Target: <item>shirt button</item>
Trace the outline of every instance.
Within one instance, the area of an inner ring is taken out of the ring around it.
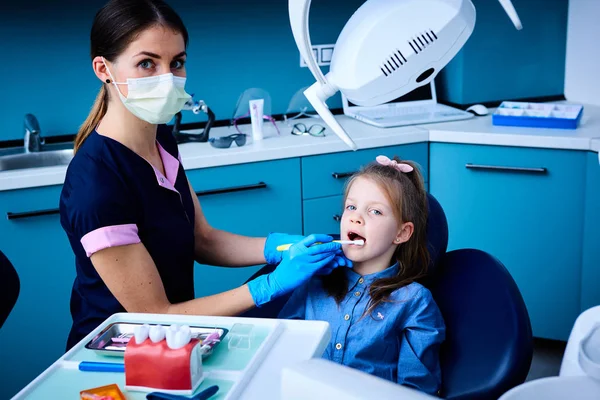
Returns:
[[[360,278],[359,281],[360,284],[364,283],[364,278]]]
[[[344,320],[348,321],[350,319],[350,315],[348,314],[347,313],[344,317]]]
[[[357,291],[353,294],[357,297],[359,297],[361,294],[361,292],[359,291]]]
[[[341,343],[337,343],[335,347],[336,347],[337,350],[340,350],[342,348],[342,344]]]
[[[164,178],[161,177],[160,180],[161,183],[164,183]]]

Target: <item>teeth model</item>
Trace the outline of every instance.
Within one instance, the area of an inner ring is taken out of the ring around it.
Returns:
[[[139,344],[143,343],[149,336],[149,333],[150,327],[148,324],[144,324],[140,326],[136,326],[134,329],[134,335],[136,343]]]
[[[171,325],[166,331],[166,338],[167,346],[171,349],[175,350],[181,348],[185,346],[190,342],[191,338],[191,331],[188,325],[184,325],[180,327],[177,325]]]
[[[153,325],[152,327],[151,325],[149,332],[149,336],[150,340],[154,343],[157,343],[165,339],[166,333],[166,329],[161,325]]]

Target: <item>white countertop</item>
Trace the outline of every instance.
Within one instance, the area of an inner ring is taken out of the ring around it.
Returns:
[[[493,126],[490,109],[490,115],[461,121],[384,129],[371,126],[342,115],[336,117],[360,149],[390,146],[422,142],[435,142],[548,148],[600,152],[600,106],[584,105],[584,113],[579,128],[575,130]],[[290,134],[291,127],[282,122],[277,122],[282,136],[277,136],[274,128],[268,123],[264,124],[265,139],[260,142],[251,143],[239,148],[234,144],[230,149],[216,149],[207,143],[186,143],[179,146],[183,164],[185,170],[288,158],[349,151],[348,147],[328,129],[324,138],[317,138],[309,136],[294,136]],[[50,185],[61,185],[64,181],[67,166],[57,166],[0,172],[0,191]],[[216,127],[211,130],[211,138],[236,133],[234,127]],[[293,122],[302,122],[308,126],[312,123],[323,123],[316,119],[304,119]],[[239,127],[244,132],[250,133],[249,125]]]
[[[574,130],[566,129],[537,128],[504,126],[496,126],[492,124],[492,114],[495,109],[490,109],[490,115],[483,117],[478,117],[469,120],[420,126],[429,130],[429,142],[459,143],[544,148],[600,151],[600,106],[585,105],[583,114],[578,129]],[[593,148],[592,142],[596,142]]]

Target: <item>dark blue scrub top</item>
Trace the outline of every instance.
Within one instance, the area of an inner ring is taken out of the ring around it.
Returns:
[[[84,142],[69,165],[60,199],[60,211],[61,223],[68,237],[75,256],[76,276],[72,290],[70,306],[73,322],[67,343],[67,350],[77,343],[111,315],[125,310],[108,289],[94,268],[89,257],[95,252],[111,246],[142,243],[154,261],[163,283],[168,300],[173,304],[194,299],[194,205],[184,170],[181,164],[176,141],[165,125],[158,126],[157,143],[165,171],[165,177],[144,159],[120,143],[93,131]]]

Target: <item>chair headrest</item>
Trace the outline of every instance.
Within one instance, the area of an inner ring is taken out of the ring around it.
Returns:
[[[446,252],[448,243],[448,223],[444,212],[440,204],[434,196],[427,192],[428,208],[427,235],[427,244],[431,259],[428,272],[430,275],[435,273],[441,259]]]

